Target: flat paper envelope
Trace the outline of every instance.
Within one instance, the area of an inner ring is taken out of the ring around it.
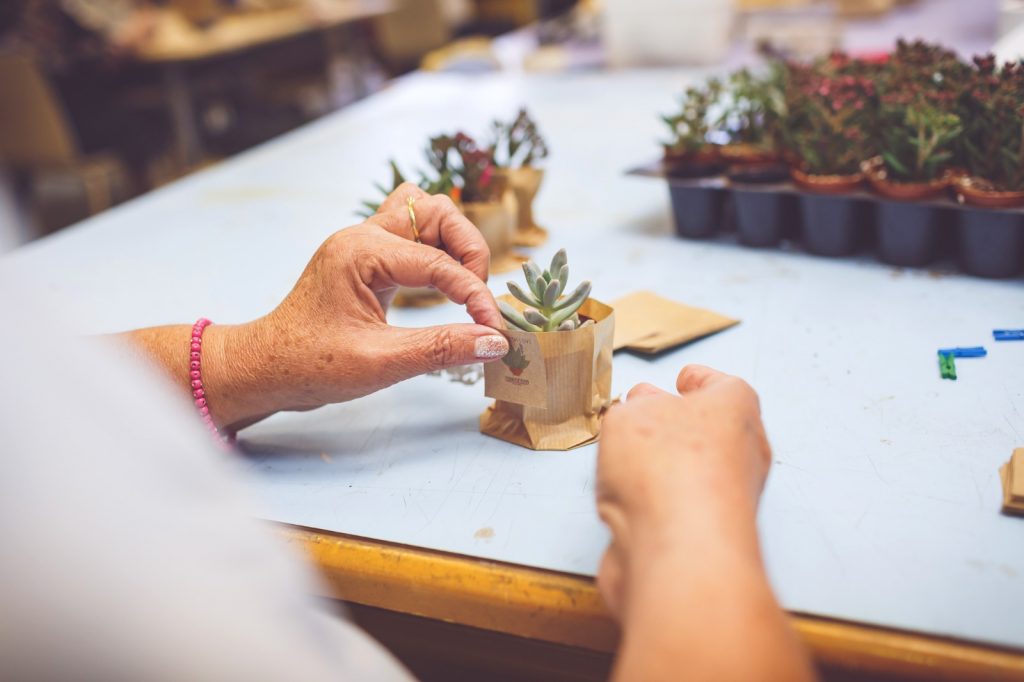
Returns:
[[[630,294],[611,303],[616,312],[616,321],[614,343],[615,351],[623,348],[651,354],[704,337],[738,324],[738,320],[721,315],[713,311],[689,306],[667,299],[648,291],[641,291]]]

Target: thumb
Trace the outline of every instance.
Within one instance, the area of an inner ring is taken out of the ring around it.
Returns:
[[[394,350],[396,370],[403,374],[398,380],[442,369],[479,362],[488,362],[500,359],[508,353],[509,347],[507,339],[489,326],[473,324],[453,324],[415,329],[391,327],[388,334],[388,345]]]
[[[627,394],[627,402],[634,399],[644,396],[655,395],[665,395],[666,392],[648,383],[640,383],[633,387]]]

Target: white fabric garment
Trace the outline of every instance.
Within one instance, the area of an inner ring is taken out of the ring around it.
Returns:
[[[314,593],[312,571],[252,518],[238,466],[208,439],[187,401],[151,371],[99,341],[75,340],[56,330],[26,292],[31,286],[0,277],[0,486],[0,680],[409,680],[407,672],[383,649],[353,625],[323,611],[309,595]]]

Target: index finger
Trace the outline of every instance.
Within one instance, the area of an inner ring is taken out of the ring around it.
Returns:
[[[425,245],[394,237],[384,236],[389,241],[393,239],[394,244],[377,252],[378,273],[386,282],[367,282],[367,285],[382,284],[389,286],[395,285],[413,287],[433,286],[455,303],[466,306],[468,313],[476,323],[496,329],[504,329],[505,325],[493,295],[482,280],[475,274],[444,252]]]
[[[413,235],[408,199],[415,200],[412,209],[416,217],[416,225],[420,239],[425,244],[441,248],[485,282],[488,276],[490,253],[482,234],[461,212],[448,195],[429,195],[413,183],[404,183],[383,202],[376,215],[370,219],[394,234],[410,239]]]

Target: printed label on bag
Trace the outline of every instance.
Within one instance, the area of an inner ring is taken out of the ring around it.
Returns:
[[[527,332],[513,332],[505,331],[505,335],[509,342],[510,349],[508,354],[499,361],[485,364],[485,396],[525,406],[547,408],[547,385],[545,365],[539,344],[535,336]]]

